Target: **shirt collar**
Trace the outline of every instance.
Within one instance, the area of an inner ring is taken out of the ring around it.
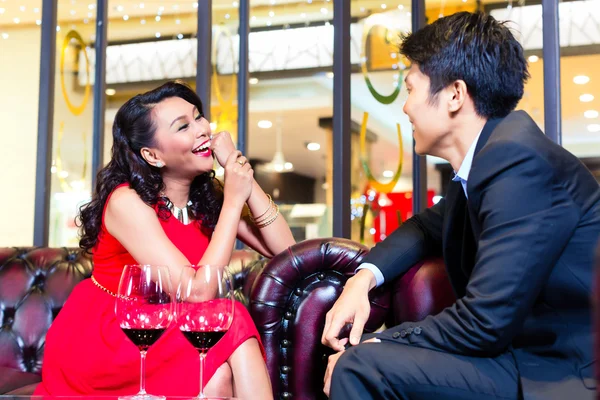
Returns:
[[[481,132],[480,132],[475,139],[468,150],[457,173],[455,170],[455,175],[453,179],[454,181],[461,180],[467,183],[468,177],[470,172],[475,151]]]

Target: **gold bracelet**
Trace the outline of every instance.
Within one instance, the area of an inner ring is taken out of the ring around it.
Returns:
[[[260,229],[261,229],[271,224],[278,218],[279,212],[279,208],[276,204],[275,206],[276,210],[275,214],[271,219],[267,221],[263,221],[262,223],[255,225]]]
[[[259,220],[265,216],[268,212],[272,210],[273,201],[271,196],[268,193],[267,196],[269,200],[269,206],[265,212],[261,215],[258,217],[254,218],[251,212],[250,213],[250,218],[252,222],[256,223],[257,220]]]
[[[266,221],[271,219],[276,211],[277,209],[277,205],[273,203],[268,211],[268,215],[264,215],[264,217],[258,218],[253,221],[255,225],[260,225]]]
[[[105,287],[99,283],[93,275],[91,277],[93,284],[103,291],[107,293],[113,297],[129,301],[135,301],[135,299],[133,298],[128,297],[124,295],[115,293]]]

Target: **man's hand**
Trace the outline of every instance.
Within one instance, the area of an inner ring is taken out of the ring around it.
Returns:
[[[350,344],[357,345],[360,341],[364,326],[368,319],[370,312],[370,305],[368,297],[368,293],[371,288],[375,286],[376,281],[374,275],[371,271],[363,269],[359,271],[356,275],[348,280],[342,293],[330,311],[327,313],[325,326],[322,337],[322,343],[337,351],[342,351],[346,343],[339,339],[339,335],[342,328],[348,323],[353,324],[350,334]]]
[[[336,353],[329,356],[328,360],[328,364],[326,370],[324,378],[324,386],[323,390],[325,394],[329,397],[330,394],[331,380],[334,368],[339,358],[344,352],[344,350]],[[347,342],[347,339],[343,339],[344,342]]]
[[[332,374],[338,359],[345,352],[343,350],[328,357],[328,365],[325,373],[324,380],[324,386],[323,390],[325,394],[329,397],[330,393],[331,381]],[[363,343],[379,343],[381,339],[375,338],[371,338]],[[344,347],[348,340],[346,337],[345,339],[340,340],[340,342]]]

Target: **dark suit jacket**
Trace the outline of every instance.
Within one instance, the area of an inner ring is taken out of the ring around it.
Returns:
[[[517,111],[502,119],[488,121],[479,138],[467,184],[468,202],[459,182],[450,182],[446,197],[434,206],[408,220],[385,240],[374,247],[364,261],[375,264],[382,272],[387,282],[393,281],[423,257],[442,254],[458,300],[454,305],[417,323],[405,323],[377,335],[383,339],[456,354],[479,357],[491,357],[508,351],[513,353],[520,373],[522,390],[526,399],[591,399],[595,384],[593,377],[592,329],[590,300],[593,279],[594,249],[600,235],[600,185],[576,157],[547,138],[525,112]],[[406,337],[393,338],[392,333],[419,326],[418,330],[409,329]]]

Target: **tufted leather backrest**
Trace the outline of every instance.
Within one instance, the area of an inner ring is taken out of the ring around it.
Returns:
[[[255,282],[251,295],[250,312],[260,332],[267,355],[267,365],[276,398],[311,399],[316,393],[323,397],[322,384],[327,358],[331,351],[320,343],[326,314],[339,296],[347,279],[352,276],[367,251],[366,247],[345,239],[332,238],[308,240],[297,244],[272,259]],[[371,315],[365,329],[370,332],[381,326],[390,307],[390,290],[376,290],[371,293]]]
[[[26,372],[39,374],[41,369],[45,336],[50,325],[62,307],[75,285],[91,275],[92,265],[90,256],[78,249],[56,248],[1,248],[0,253],[0,366]]]

